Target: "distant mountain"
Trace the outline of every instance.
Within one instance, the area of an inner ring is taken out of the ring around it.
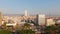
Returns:
[[[23,16],[23,14],[3,14],[3,16]]]
[[[23,16],[25,14],[3,14],[3,16]],[[54,17],[59,16],[60,18],[60,15],[45,15],[48,16],[56,16]],[[37,16],[35,15],[29,15],[32,16]]]
[[[3,16],[23,16],[25,14],[3,14]],[[33,16],[37,16],[35,15],[30,15]]]

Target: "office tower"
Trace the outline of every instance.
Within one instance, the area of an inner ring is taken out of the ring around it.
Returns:
[[[0,11],[0,27],[2,24],[2,13]]]
[[[49,19],[47,19],[46,26],[56,25],[55,24],[55,23],[53,19],[51,18]]]
[[[45,15],[43,14],[38,14],[37,17],[37,21],[38,25],[45,25]]]
[[[25,12],[24,16],[29,16],[28,12],[27,11],[26,9]]]

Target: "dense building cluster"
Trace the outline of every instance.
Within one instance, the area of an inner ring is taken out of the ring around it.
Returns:
[[[14,31],[17,30],[28,29],[32,29],[34,31],[39,32],[39,33],[43,31],[43,28],[47,27],[45,26],[50,26],[55,25],[60,23],[60,17],[58,16],[59,17],[55,16],[48,16],[44,14],[31,15],[28,14],[27,10],[26,10],[24,15],[16,16],[18,15],[13,16],[15,15],[11,16],[7,15],[9,16],[4,15],[4,17],[0,11],[0,25],[1,29],[4,29],[5,26],[5,29],[9,29],[10,31],[10,29]],[[27,24],[26,23],[30,24],[29,25],[29,27]],[[26,24],[26,27],[25,25]],[[23,29],[23,27],[24,27],[24,28]],[[27,27],[28,27],[28,28],[27,29]]]

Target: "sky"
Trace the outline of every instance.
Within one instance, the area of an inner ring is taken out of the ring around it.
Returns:
[[[24,11],[27,10],[29,14],[33,14],[32,15],[36,14],[40,14],[53,15],[60,15],[60,0],[0,0],[0,11],[4,14],[24,14]]]

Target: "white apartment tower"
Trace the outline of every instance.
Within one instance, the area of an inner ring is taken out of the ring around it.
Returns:
[[[38,14],[37,17],[38,25],[45,25],[45,15],[43,14]]]

